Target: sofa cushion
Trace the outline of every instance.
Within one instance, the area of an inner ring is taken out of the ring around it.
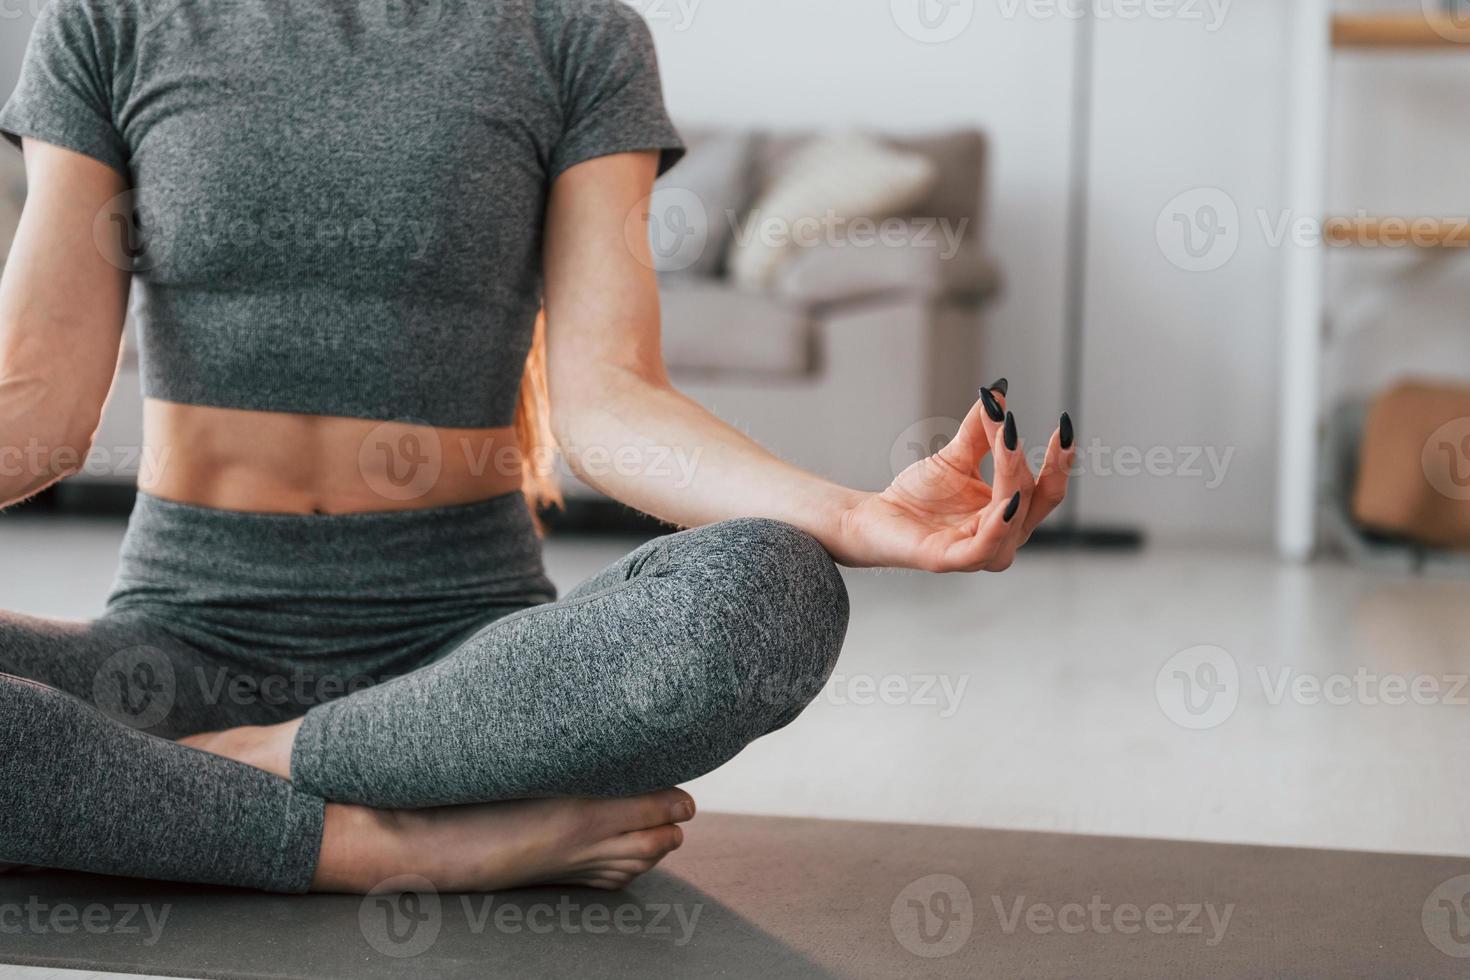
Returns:
[[[958,232],[931,219],[906,220],[892,218],[857,238],[855,226],[847,240],[799,250],[776,271],[771,292],[788,303],[811,306],[857,302],[881,296],[901,294],[974,302],[988,298],[998,287],[998,270],[971,236],[954,237]]]
[[[657,182],[650,206],[650,233],[655,269],[660,273],[710,277],[720,274],[734,234],[734,221],[750,203],[755,137],[749,133],[686,133],[687,155],[677,166]]]
[[[938,177],[934,163],[922,154],[900,151],[881,141],[859,133],[840,133],[814,138],[786,158],[784,164],[767,171],[765,183],[751,213],[744,218],[730,261],[731,276],[737,284],[752,288],[768,286],[782,263],[804,247],[816,247],[841,230],[843,223],[860,218],[881,219],[904,212],[927,195]]]
[[[720,281],[677,277],[679,281],[666,281],[661,298],[663,310],[663,342],[665,361],[671,371],[686,373],[801,376],[811,371],[814,363],[813,334],[809,313],[804,306],[785,303],[766,292],[735,289]]]

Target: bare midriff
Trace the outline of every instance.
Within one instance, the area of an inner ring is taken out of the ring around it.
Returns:
[[[521,452],[512,428],[462,429],[369,420],[193,406],[148,399],[144,407],[144,451],[140,463],[139,488],[165,500],[218,509],[277,514],[342,514],[419,509],[467,504],[515,492],[522,486]]]

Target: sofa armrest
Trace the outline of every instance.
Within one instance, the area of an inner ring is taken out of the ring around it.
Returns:
[[[991,297],[999,290],[1000,276],[997,267],[978,242],[948,240],[942,228],[919,222],[906,222],[890,231],[892,237],[879,233],[861,238],[830,242],[799,249],[778,268],[770,289],[780,301],[807,306],[822,306],[865,301],[884,295],[916,295],[929,298],[979,302]]]

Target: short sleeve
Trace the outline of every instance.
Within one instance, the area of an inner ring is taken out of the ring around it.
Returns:
[[[102,16],[107,0],[49,0],[41,9],[23,61],[18,86],[0,110],[0,133],[18,147],[23,137],[58,145],[99,160],[127,175],[130,155],[113,121],[112,62],[113,37]]]
[[[649,150],[661,150],[660,176],[671,168],[684,156],[685,147],[665,108],[656,53],[648,25],[635,10],[620,0],[583,0],[567,4],[572,10],[561,47],[561,98],[564,129],[551,157],[551,179],[579,163],[611,154]]]

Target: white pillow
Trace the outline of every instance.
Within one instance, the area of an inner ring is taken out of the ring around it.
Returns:
[[[691,140],[687,156],[657,184],[650,204],[651,245],[656,270],[662,274],[684,274],[709,277],[717,276],[733,236],[733,219],[748,202],[748,186],[754,148],[754,138],[745,132]]]
[[[806,245],[823,244],[846,222],[859,217],[880,221],[917,204],[932,188],[938,175],[934,163],[920,154],[901,152],[863,134],[845,133],[816,138],[794,152],[737,230],[730,260],[730,275],[737,285],[747,288],[768,287],[781,263]]]

